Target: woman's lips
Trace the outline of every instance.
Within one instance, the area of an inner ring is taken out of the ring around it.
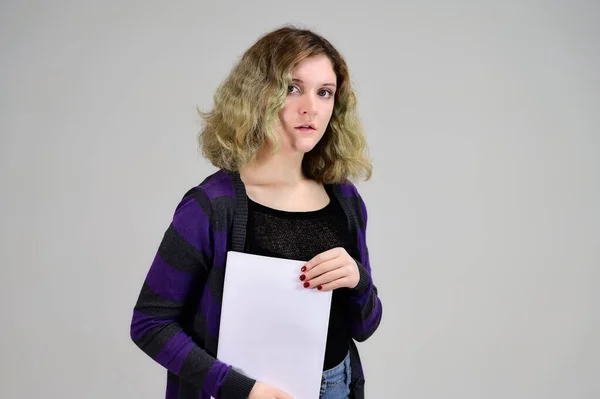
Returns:
[[[317,130],[311,127],[302,127],[300,126],[295,128],[297,130],[304,133],[311,133],[316,131]]]

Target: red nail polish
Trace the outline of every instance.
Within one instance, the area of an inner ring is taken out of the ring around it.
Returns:
[[[306,282],[302,285],[306,288],[308,288],[310,284],[308,283],[310,282]]]
[[[305,272],[307,268],[305,267],[307,266],[303,266],[301,269],[302,272]]]
[[[306,278],[307,277],[303,274],[302,274],[299,279],[301,280],[299,281],[304,281]]]
[[[320,284],[317,288],[318,290],[322,290],[322,286]]]

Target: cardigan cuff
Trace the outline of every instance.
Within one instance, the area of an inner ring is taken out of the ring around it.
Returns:
[[[364,266],[360,262],[355,259],[355,261],[358,267],[360,277],[357,286],[349,290],[352,295],[359,296],[364,295],[367,291],[371,285],[371,277]]]
[[[220,399],[247,399],[257,380],[248,377],[232,368],[227,375],[220,390],[218,397]]]

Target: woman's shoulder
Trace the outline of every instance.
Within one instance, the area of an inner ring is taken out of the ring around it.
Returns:
[[[235,198],[235,185],[233,176],[230,172],[223,169],[220,169],[208,175],[197,185],[188,189],[183,196],[183,200],[190,197],[204,196],[211,200],[218,198]]]
[[[341,182],[333,184],[333,187],[337,189],[344,197],[355,201],[362,202],[362,198],[357,185],[349,180],[347,179]]]
[[[368,218],[367,210],[365,202],[362,197],[356,184],[349,180],[345,180],[342,182],[333,184],[334,189],[341,197],[342,202],[346,202],[349,206],[351,211],[356,214],[362,225],[366,224],[367,216]]]
[[[231,172],[220,169],[208,175],[198,184],[188,189],[184,193],[176,207],[175,213],[177,214],[191,208],[202,213],[210,219],[217,213],[227,213],[227,208],[232,208],[235,204],[235,177]]]

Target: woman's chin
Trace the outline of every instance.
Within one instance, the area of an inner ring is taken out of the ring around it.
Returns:
[[[306,140],[299,140],[295,143],[294,147],[297,152],[305,154],[313,150],[315,147],[317,143],[313,140],[308,140],[304,139]]]
[[[298,146],[296,149],[296,151],[302,154],[306,154],[310,152],[314,149],[315,146],[313,145],[309,146]]]

